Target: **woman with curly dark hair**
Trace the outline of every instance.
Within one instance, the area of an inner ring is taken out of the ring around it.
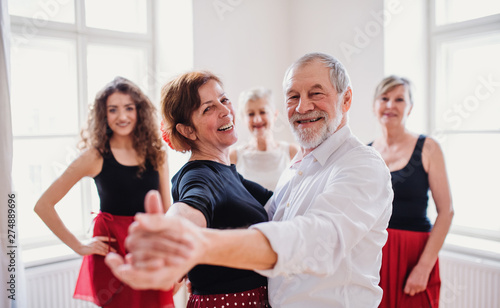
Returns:
[[[144,212],[144,197],[149,190],[158,189],[162,197],[165,212],[170,204],[168,164],[166,162],[166,153],[162,147],[155,107],[137,85],[122,77],[116,77],[98,93],[89,114],[88,127],[82,131],[82,141],[79,147],[84,151],[45,192],[38,201],[35,207],[35,211],[50,229],[69,247],[84,257],[76,287],[74,297],[92,302],[103,307],[174,307],[172,291],[158,291],[154,290],[136,291],[116,279],[104,262],[105,255],[111,251],[126,255],[124,243],[128,227],[133,221],[135,213]],[[55,210],[55,206],[78,181],[86,176],[94,178],[100,198],[100,212],[95,219],[93,237],[89,242],[83,242],[68,230]]]

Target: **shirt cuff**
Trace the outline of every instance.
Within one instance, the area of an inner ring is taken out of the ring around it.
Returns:
[[[301,273],[300,262],[296,262],[293,260],[301,260],[300,252],[294,251],[293,246],[291,243],[298,240],[297,235],[299,235],[297,231],[289,221],[286,222],[282,221],[280,222],[267,222],[256,224],[249,227],[252,229],[256,229],[263,233],[269,241],[272,248],[277,255],[277,261],[274,268],[266,270],[255,270],[258,274],[268,277],[275,277],[279,275],[288,276],[288,275]]]

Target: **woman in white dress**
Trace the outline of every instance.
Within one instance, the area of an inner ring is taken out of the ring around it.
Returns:
[[[251,134],[251,136],[247,143],[232,149],[230,153],[231,163],[236,165],[237,171],[245,178],[260,184],[270,190],[275,190],[277,183],[282,172],[288,165],[299,149],[297,145],[275,140],[273,134],[273,129],[278,113],[272,101],[272,92],[268,89],[260,87],[250,89],[241,93],[239,101],[240,110],[242,110],[245,122]]]

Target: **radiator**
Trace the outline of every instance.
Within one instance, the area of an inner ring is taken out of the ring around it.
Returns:
[[[92,303],[72,298],[81,263],[81,259],[77,259],[68,261],[28,268],[26,270],[27,291],[28,303],[28,308],[96,308],[97,306]],[[187,291],[183,286],[174,297],[176,308],[184,307],[187,300]]]
[[[73,260],[40,266],[27,268],[26,272],[28,307],[33,308],[93,308],[98,307],[91,303],[72,298],[81,262],[81,258]]]
[[[500,308],[500,260],[491,260],[466,256],[457,253],[447,252],[440,253],[440,271],[442,284],[440,298],[440,308]]]
[[[440,255],[440,266],[442,285],[440,299],[440,308],[500,308],[500,260],[494,261],[481,259],[455,253],[443,251]],[[87,302],[73,299],[72,297],[81,261],[78,259],[26,269],[28,303],[30,308],[87,308],[96,306]],[[181,291],[175,297],[177,307],[185,307],[186,295]]]

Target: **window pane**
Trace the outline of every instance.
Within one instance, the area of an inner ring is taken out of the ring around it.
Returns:
[[[500,184],[498,176],[500,172],[500,134],[453,134],[443,136],[442,145],[445,156],[455,210],[453,225],[469,227],[500,232],[500,224],[498,219],[500,215],[500,198],[498,191]]]
[[[74,42],[68,40],[36,37],[17,45],[13,46],[11,52],[12,102],[13,132],[14,136],[29,135],[50,135],[73,134],[78,133],[77,85],[76,76],[76,50]],[[21,36],[13,35],[13,40],[21,39]]]
[[[476,0],[472,1],[468,0],[436,0],[436,24],[440,25],[459,22],[488,16],[500,13],[500,1],[492,0]]]
[[[85,0],[86,20],[87,26],[97,28],[126,32],[143,33],[147,33],[147,1],[141,0]]]
[[[40,20],[33,22],[33,26],[44,26],[45,21],[51,21],[67,23],[75,23],[75,13],[74,0],[56,1],[23,0],[9,0],[9,13],[12,15],[36,19]]]
[[[59,138],[41,139],[14,139],[13,174],[13,185],[21,205],[19,209],[19,223],[20,237],[23,244],[36,243],[37,238],[45,240],[56,238],[33,210],[34,206],[41,195],[78,155],[75,145],[77,141],[73,138]],[[80,234],[85,231],[82,218],[81,186],[78,184],[57,204],[56,209],[66,226],[73,232]]]
[[[99,44],[89,44],[87,53],[88,55],[88,91],[89,102],[93,102],[96,93],[115,77],[120,76],[127,78],[137,84],[147,93],[147,83],[148,79],[147,68],[147,58],[145,49],[130,47],[123,47]]]
[[[453,130],[500,130],[500,122],[497,118],[500,114],[500,63],[497,59],[500,54],[500,33],[485,35],[478,38],[452,41],[441,45],[441,66],[437,69],[438,81],[436,89],[436,122],[438,129]]]

